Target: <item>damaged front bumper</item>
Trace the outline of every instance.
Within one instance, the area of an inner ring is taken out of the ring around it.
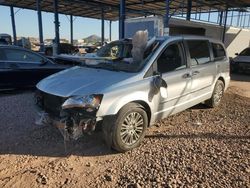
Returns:
[[[79,120],[81,121],[77,121],[72,117],[68,117],[62,118],[60,119],[51,117],[48,113],[44,111],[41,111],[37,113],[37,117],[35,123],[38,125],[50,125],[54,126],[59,129],[65,139],[70,140],[68,139],[72,139],[76,140],[85,134],[85,133],[90,134],[95,130],[96,124],[96,118],[84,118]]]
[[[97,109],[90,112],[88,107],[87,109],[84,108],[74,107],[65,109],[61,108],[62,104],[67,99],[61,99],[57,96],[53,96],[39,92],[39,93],[35,95],[37,110],[36,125],[52,125],[58,128],[66,140],[72,139],[76,140],[85,134],[85,133],[90,134],[94,131],[96,127],[97,121],[96,115]],[[54,102],[58,101],[58,103]]]

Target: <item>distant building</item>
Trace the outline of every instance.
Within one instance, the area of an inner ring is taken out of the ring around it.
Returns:
[[[69,40],[65,39],[60,39],[60,43],[69,43]]]
[[[44,41],[44,45],[52,45],[53,41],[53,39],[45,39]]]

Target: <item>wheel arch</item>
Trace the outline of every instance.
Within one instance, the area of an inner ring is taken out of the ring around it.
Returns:
[[[221,80],[223,83],[225,87],[225,79],[221,76],[216,80]]]
[[[224,92],[226,90],[226,86],[225,79],[221,76],[219,76],[219,77],[215,83],[215,85],[218,80],[219,80],[223,82],[224,86]]]
[[[150,124],[151,116],[152,112],[151,114],[151,109],[150,107],[145,101],[141,100],[133,100],[135,101],[131,101],[123,105],[119,110],[120,112],[121,110],[121,109],[125,107],[127,105],[132,103],[139,104],[142,108],[143,106],[143,108],[145,111],[147,115],[148,121],[148,127]]]

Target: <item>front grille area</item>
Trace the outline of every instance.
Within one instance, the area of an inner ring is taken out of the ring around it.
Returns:
[[[53,95],[43,92],[40,91],[41,102],[40,107],[46,112],[53,116],[58,117],[60,116],[61,106],[67,98],[65,98]]]

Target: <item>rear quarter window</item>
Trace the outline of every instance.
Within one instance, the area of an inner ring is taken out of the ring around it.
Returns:
[[[209,42],[205,40],[188,40],[187,43],[191,60],[191,66],[200,65],[198,64],[203,64],[207,63],[211,61],[210,54],[209,46]]]
[[[220,44],[215,43],[211,43],[212,45],[212,49],[214,56],[215,60],[218,59],[222,59],[226,57],[226,53],[222,45]]]

